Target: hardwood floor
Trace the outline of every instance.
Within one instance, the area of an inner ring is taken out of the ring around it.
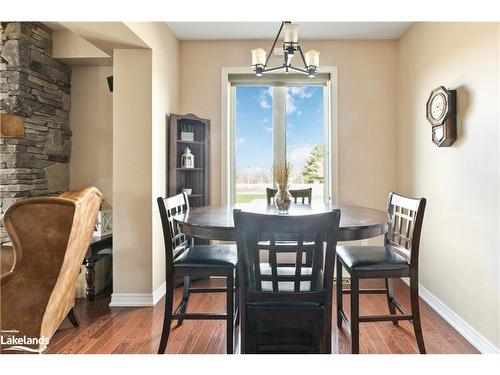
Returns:
[[[75,309],[81,324],[79,328],[62,328],[52,337],[47,353],[156,353],[159,343],[162,325],[164,303],[163,299],[156,307],[130,308],[109,308],[110,297],[109,293],[98,296],[90,304],[84,300],[78,300]],[[167,348],[167,353],[225,353],[225,321],[185,321],[181,327],[175,328],[176,322],[172,323],[172,330]],[[381,323],[361,323],[360,328],[360,353],[380,353],[419,353],[410,322],[400,322],[399,326],[393,326],[391,322]],[[421,300],[422,325],[426,346],[428,353],[479,353],[476,349],[426,304]],[[189,311],[225,311],[225,297],[221,294],[195,294],[190,297]],[[387,304],[384,295],[361,295],[360,310],[362,314],[387,313]],[[333,321],[332,347],[333,353],[350,353],[349,341],[345,328],[339,333]],[[409,309],[409,289],[402,281],[396,281],[395,286],[395,295],[405,308]],[[223,285],[224,280],[211,279],[195,282],[193,286]],[[177,288],[175,293],[176,305],[181,298],[182,288]],[[382,286],[372,280],[360,285],[372,287]],[[239,337],[235,331],[235,341]],[[344,303],[346,310],[349,304]]]

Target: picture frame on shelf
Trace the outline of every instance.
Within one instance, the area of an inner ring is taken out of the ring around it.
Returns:
[[[195,131],[194,133],[194,128],[192,125],[182,124],[181,127],[181,140],[184,141],[188,142],[192,142],[194,141]]]

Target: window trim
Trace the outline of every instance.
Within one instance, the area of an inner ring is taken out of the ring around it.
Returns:
[[[235,192],[231,183],[231,178],[235,172],[235,165],[234,158],[231,151],[234,147],[234,141],[235,132],[231,130],[231,124],[235,122],[235,112],[233,106],[230,105],[232,99],[234,103],[235,88],[230,85],[229,76],[235,74],[248,74],[253,75],[254,73],[250,67],[222,67],[221,82],[221,131],[220,135],[221,139],[220,188],[220,200],[221,204],[229,204],[235,201]],[[331,66],[321,66],[321,73],[330,73],[330,80],[327,86],[329,92],[328,96],[324,95],[325,100],[329,100],[329,106],[330,110],[324,118],[324,127],[328,141],[326,153],[328,169],[325,172],[325,179],[329,179],[329,189],[328,196],[333,197],[332,203],[339,203],[339,184],[338,123],[337,89],[338,85],[337,67]]]

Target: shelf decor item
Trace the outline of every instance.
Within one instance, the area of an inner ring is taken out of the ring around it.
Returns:
[[[97,215],[96,222],[93,234],[93,237],[101,237],[112,233],[112,223],[113,213],[111,205],[103,198],[100,209]]]
[[[187,192],[190,207],[196,207],[210,205],[210,120],[200,118],[193,114],[180,115],[174,114],[169,115],[169,127],[167,133],[167,143],[169,146],[169,151],[167,154],[167,164],[169,169],[167,176],[167,196],[173,196],[183,192]]]
[[[181,168],[194,168],[194,156],[189,148],[190,147],[186,147],[184,152],[181,156]]]
[[[181,128],[181,139],[182,141],[193,142],[194,140],[194,127],[190,125],[182,125]]]
[[[289,191],[289,181],[292,169],[292,162],[281,161],[276,163],[273,167],[273,174],[275,182],[278,186],[278,190],[275,196],[275,205],[277,209],[279,215],[287,215],[290,206],[292,201],[292,197]]]

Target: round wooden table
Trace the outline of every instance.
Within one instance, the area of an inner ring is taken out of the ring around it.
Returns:
[[[208,206],[192,208],[183,213],[173,216],[181,227],[182,232],[189,236],[213,240],[236,241],[237,237],[233,219],[233,210],[236,208],[251,212],[276,215],[277,211],[274,205],[268,205],[266,201],[257,200],[250,203],[228,205]],[[388,217],[386,212],[369,208],[346,205],[333,205],[314,202],[310,205],[304,204],[292,204],[289,212],[289,216],[308,215],[327,212],[333,209],[341,209],[341,216],[338,241],[362,240],[384,234],[387,230]]]

